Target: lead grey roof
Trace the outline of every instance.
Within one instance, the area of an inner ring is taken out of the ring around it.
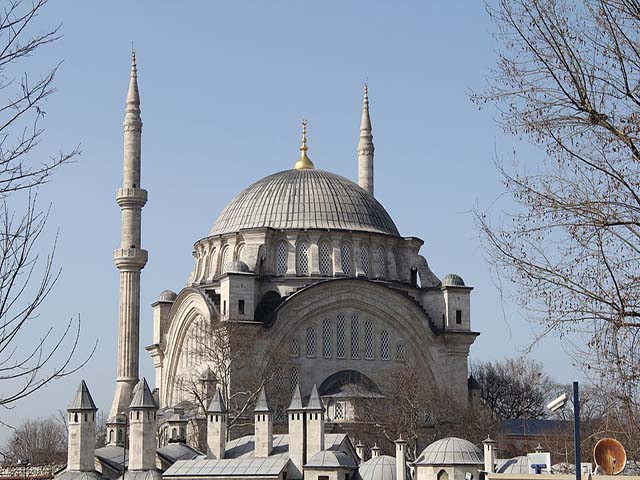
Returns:
[[[166,470],[163,475],[164,478],[187,477],[249,477],[253,476],[264,477],[277,477],[286,467],[289,461],[289,442],[288,435],[274,435],[272,454],[267,458],[255,458],[254,454],[255,444],[255,438],[252,434],[227,442],[225,459],[213,459],[199,458],[192,460],[179,460]],[[325,449],[330,450],[341,450],[348,441],[345,434],[325,434]]]
[[[314,384],[306,409],[316,411],[316,410],[320,411],[324,411],[324,406],[321,401],[318,391],[317,385]]]
[[[262,386],[259,395],[258,399],[255,406],[254,412],[271,412],[272,410],[269,403],[264,386]]]
[[[466,440],[454,437],[448,437],[432,443],[424,449],[415,463],[417,465],[456,465],[471,464],[475,465],[484,463],[483,454],[479,448],[470,442]]]
[[[442,280],[442,285],[445,286],[460,286],[464,287],[465,285],[463,278],[459,275],[451,273],[452,274],[447,274]]]
[[[96,471],[69,471],[65,470],[54,477],[57,480],[103,480],[107,479],[103,475]]]
[[[162,475],[159,470],[153,469],[155,470],[126,470],[124,478],[121,474],[117,479],[132,480],[162,480]]]
[[[323,170],[311,169],[293,170],[279,172],[259,180],[238,194],[222,211],[209,234],[216,235],[236,232],[244,229],[269,227],[276,229],[341,229],[388,234],[400,236],[396,226],[384,207],[370,194],[353,182],[343,177]]]
[[[351,457],[340,451],[325,450],[316,453],[309,459],[305,465],[305,468],[338,468],[355,469],[356,465]]]
[[[226,407],[219,388],[217,388],[215,393],[207,409],[207,413],[226,413]]]
[[[304,410],[302,402],[302,399],[299,386],[297,383],[292,397],[290,404],[288,408],[289,411],[300,411]]]
[[[497,464],[496,473],[519,474],[529,474],[529,461],[527,456],[519,456],[509,459],[498,459]]]
[[[143,377],[136,386],[134,390],[133,397],[129,407],[131,409],[138,409],[142,408],[147,409],[157,409],[158,406],[144,377]]]
[[[380,455],[380,456],[372,458],[361,464],[358,469],[358,480],[396,480],[396,459],[393,457],[385,455]]]
[[[68,408],[69,411],[86,410],[90,410],[94,411],[98,409],[97,408],[91,396],[87,386],[84,380],[82,380],[79,386],[74,398],[72,402]]]

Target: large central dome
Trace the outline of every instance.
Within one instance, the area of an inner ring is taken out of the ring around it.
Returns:
[[[225,207],[212,228],[210,235],[216,235],[236,232],[245,229],[267,227],[278,229],[340,229],[388,234],[398,236],[400,235],[393,221],[382,205],[370,194],[353,182],[341,176],[325,171],[314,169],[294,169],[280,172],[266,177],[256,182],[241,192]]]

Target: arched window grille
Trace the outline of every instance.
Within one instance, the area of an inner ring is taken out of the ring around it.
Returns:
[[[306,241],[298,242],[296,260],[296,271],[297,275],[309,275],[309,245]]]
[[[231,266],[232,260],[228,246],[224,246],[222,253],[221,264],[221,273],[226,273],[230,267]]]
[[[282,241],[277,244],[276,253],[276,273],[279,275],[286,275],[288,268],[288,251],[287,242]]]
[[[300,355],[300,343],[297,337],[293,337],[291,340],[290,349],[290,356],[293,357],[299,357]]]
[[[406,354],[405,345],[402,343],[398,343],[396,347],[396,359],[400,361],[404,361],[406,358]]]
[[[374,359],[374,331],[373,322],[370,320],[365,320],[365,359],[370,359],[368,360]]]
[[[324,241],[319,244],[319,266],[321,275],[326,276],[331,276],[333,268],[331,254],[331,248],[329,242]]]
[[[386,258],[385,251],[382,246],[378,246],[376,250],[376,264],[377,274],[382,277],[388,277]]]
[[[306,330],[306,357],[315,357],[316,353],[316,340],[315,327],[309,326]]]
[[[380,336],[380,353],[381,359],[385,360],[389,360],[390,356],[389,331],[383,329]]]
[[[350,245],[344,242],[341,247],[341,264],[343,272],[347,275],[351,275],[352,273],[351,250]]]
[[[215,272],[216,248],[211,248],[208,258],[208,262],[206,270],[205,278],[210,278]]]
[[[340,314],[337,316],[336,331],[336,358],[344,359],[346,355],[345,341],[346,339],[346,321],[344,315]]]
[[[360,359],[359,348],[359,331],[360,325],[359,318],[357,314],[353,314],[351,321],[351,359]]]
[[[290,390],[293,394],[293,392],[295,388],[298,384],[299,378],[298,371],[296,367],[292,367],[290,371]]]
[[[332,324],[330,319],[323,319],[322,342],[322,358],[331,358],[332,354]]]
[[[365,276],[369,276],[369,250],[367,246],[363,244],[362,243],[360,250],[361,269]]]
[[[335,406],[334,407],[334,419],[339,420],[345,419],[344,418],[345,413],[344,410],[344,406],[342,402],[336,402]]]

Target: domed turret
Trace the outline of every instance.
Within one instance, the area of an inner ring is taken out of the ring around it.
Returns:
[[[176,300],[177,296],[177,294],[171,290],[164,290],[159,296],[157,300],[159,302],[172,303]]]
[[[464,287],[465,285],[463,278],[461,276],[451,273],[453,274],[447,274],[442,280],[442,285],[445,286],[455,286]]]

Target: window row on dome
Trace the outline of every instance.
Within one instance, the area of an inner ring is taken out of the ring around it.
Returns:
[[[332,276],[336,274],[354,275],[372,277],[389,277],[388,263],[390,257],[395,263],[396,271],[401,271],[399,256],[394,252],[389,252],[383,245],[375,245],[372,251],[367,243],[360,243],[355,250],[350,242],[341,242],[338,248],[334,249],[329,240],[320,240],[317,244],[317,249],[312,249],[310,243],[306,240],[300,240],[295,247],[295,274],[299,276],[307,276],[314,274],[324,276]],[[288,241],[282,240],[277,242],[273,253],[275,274],[281,276],[294,273],[290,271],[289,262],[290,249]],[[313,272],[312,265],[317,265],[317,271]],[[334,272],[334,264],[339,271]],[[318,258],[311,258],[314,254]]]
[[[355,360],[363,359],[368,360],[373,360],[377,357],[382,360],[391,360],[391,340],[388,329],[383,329],[376,335],[374,322],[370,320],[361,321],[359,315],[355,313],[347,320],[344,314],[338,314],[335,320],[327,318],[322,320],[321,330],[317,332],[317,325],[309,325],[304,332],[304,342],[302,346],[299,337],[291,337],[289,355],[296,358],[303,356],[307,358],[313,358],[320,357],[326,359],[336,358],[341,359],[349,358]],[[396,342],[395,359],[402,361],[406,359],[406,351],[403,343]]]

